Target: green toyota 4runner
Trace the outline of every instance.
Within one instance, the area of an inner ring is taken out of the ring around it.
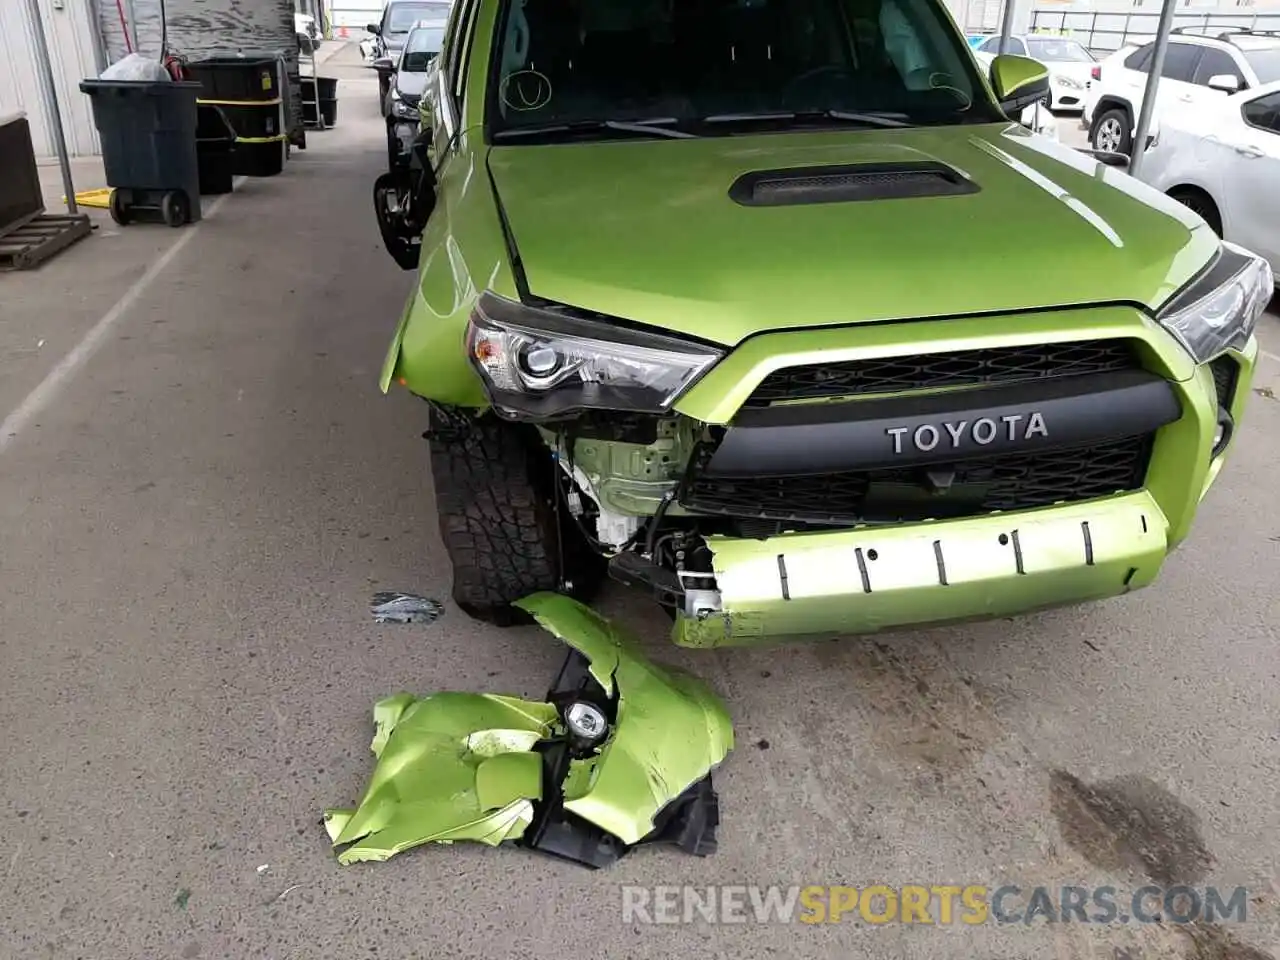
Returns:
[[[1039,137],[1008,119],[1048,95],[1043,67],[1003,55],[984,76],[938,0],[455,0],[436,82],[425,98],[414,173],[384,175],[374,195],[388,248],[418,276],[387,356],[381,387],[397,383],[429,402],[431,466],[456,603],[472,615],[502,623],[516,618],[511,603],[542,589],[585,595],[607,575],[647,591],[672,613],[674,642],[700,648],[1000,615],[1121,594],[1151,584],[1220,470],[1244,408],[1257,349],[1252,330],[1274,287],[1266,262],[1221,240],[1194,214],[1095,158]]]

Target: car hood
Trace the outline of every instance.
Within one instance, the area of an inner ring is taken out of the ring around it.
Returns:
[[[1092,78],[1092,70],[1097,64],[1092,62],[1078,61],[1044,61],[1045,65],[1051,75],[1068,77],[1082,84],[1089,82]]]
[[[408,72],[401,70],[396,73],[395,85],[398,92],[404,97],[415,102],[425,91],[430,73],[429,71]]]
[[[1217,250],[1218,239],[1189,211],[1126,174],[1012,124],[879,131],[829,132],[493,147],[489,167],[531,292],[546,299],[730,345],[766,330],[1120,302],[1156,307],[1196,274]],[[730,185],[749,172],[836,164],[943,163],[969,178],[979,189],[962,195],[748,207],[729,197]]]

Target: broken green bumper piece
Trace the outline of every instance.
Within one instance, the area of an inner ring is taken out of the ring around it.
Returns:
[[[446,692],[419,699],[404,693],[382,700],[374,706],[375,732],[372,749],[379,761],[369,788],[356,810],[330,810],[325,812],[325,826],[335,846],[350,845],[338,855],[341,863],[386,859],[396,853],[427,842],[476,841],[493,845],[519,837],[532,819],[533,802],[541,798],[541,762],[529,749],[549,734],[557,716],[553,705],[494,695]]]
[[[544,703],[491,694],[444,692],[421,698],[402,693],[377,703],[372,750],[378,759],[371,782],[357,809],[326,811],[325,824],[341,863],[384,859],[416,845],[469,840],[494,846],[509,841],[593,867],[605,867],[639,844],[672,843],[698,856],[713,853],[720,812],[709,775],[733,746],[732,724],[721,700],[690,674],[649,663],[614,625],[577,601],[557,594],[540,592],[516,604],[572,648]]]

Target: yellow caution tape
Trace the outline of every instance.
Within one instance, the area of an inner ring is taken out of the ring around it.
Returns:
[[[268,137],[236,137],[236,142],[241,143],[264,143],[281,142],[288,139],[288,134],[280,135]]]
[[[221,106],[248,106],[257,107],[278,106],[282,104],[282,98],[278,97],[270,100],[223,100],[197,99],[197,104]]]

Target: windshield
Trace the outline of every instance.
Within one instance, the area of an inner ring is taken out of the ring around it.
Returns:
[[[1257,75],[1259,84],[1266,84],[1280,80],[1280,46],[1271,48],[1248,50],[1243,51],[1246,60]]]
[[[1096,59],[1082,45],[1075,41],[1058,39],[1040,39],[1028,37],[1026,41],[1031,57],[1043,62],[1092,62]]]
[[[388,8],[386,32],[396,34],[406,34],[420,20],[448,19],[451,4],[440,2],[424,2],[422,3],[396,3]]]
[[[400,69],[409,72],[422,72],[427,70],[430,64],[442,49],[445,26],[442,24],[438,26],[418,27],[413,30],[407,39]]]
[[[956,32],[935,0],[505,0],[494,57],[488,120],[494,137],[518,135],[520,129],[600,121],[648,122],[692,129],[702,135],[738,132],[736,126],[776,122],[851,123],[851,115],[894,118],[896,126],[995,121],[1001,119],[980,82],[963,37]],[[619,129],[601,129],[598,136],[618,136]]]

